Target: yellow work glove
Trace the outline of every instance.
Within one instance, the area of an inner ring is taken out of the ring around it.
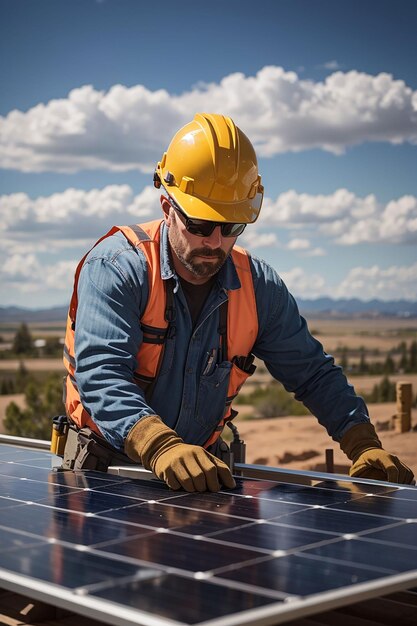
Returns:
[[[370,423],[362,423],[354,426],[345,433],[340,442],[340,446],[343,451],[353,463],[348,474],[353,477],[366,478],[404,484],[412,484],[415,482],[413,472],[395,456],[390,454],[384,450],[372,424]]]
[[[154,415],[145,417],[136,423],[127,436],[125,443],[125,452],[132,460],[140,462],[145,468],[150,470],[172,489],[177,490],[182,488],[189,492],[219,491],[222,485],[228,488],[235,488],[235,482],[227,465],[219,459],[200,446],[187,444],[170,428],[165,425],[159,416]]]

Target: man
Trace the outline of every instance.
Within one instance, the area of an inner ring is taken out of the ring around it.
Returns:
[[[164,191],[160,198],[163,220],[113,229],[99,241],[78,265],[68,321],[64,362],[68,370],[66,406],[72,425],[64,462],[69,466],[104,468],[121,454],[151,470],[172,488],[193,491],[218,491],[221,487],[232,488],[235,483],[227,465],[211,453],[226,421],[234,416],[231,403],[246,378],[254,372],[253,357],[262,359],[273,376],[304,403],[354,463],[350,475],[410,483],[414,474],[395,457],[384,451],[371,423],[363,400],[358,397],[333,359],[311,335],[284,283],[270,266],[234,244],[247,225],[256,221],[262,205],[263,189],[252,144],[231,119],[217,114],[197,114],[194,120],[178,131],[155,170],[154,185]]]

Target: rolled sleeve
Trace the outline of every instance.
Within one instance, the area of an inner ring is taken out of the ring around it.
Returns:
[[[147,301],[148,290],[146,261],[141,253],[118,235],[114,235],[94,249],[87,258],[81,271],[78,286],[78,305],[75,332],[76,380],[82,403],[108,442],[118,449],[123,450],[125,438],[132,427],[140,418],[154,413],[146,402],[143,392],[133,379],[139,347],[143,339],[140,324],[140,315]]]
[[[295,398],[303,403],[326,429],[334,441],[339,441],[345,432],[355,424],[370,421],[366,405],[361,397],[356,394],[354,388],[347,380],[341,367],[335,365],[333,357],[324,352],[322,344],[310,334],[306,320],[300,315],[296,302],[284,283],[272,268],[256,259],[253,266],[256,300],[258,305],[259,331],[257,340],[253,353],[264,362],[267,368],[275,379],[282,383],[286,390],[294,393]]]

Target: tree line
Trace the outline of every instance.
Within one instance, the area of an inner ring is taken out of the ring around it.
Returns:
[[[6,359],[24,357],[29,357],[34,358],[43,356],[53,358],[62,356],[63,347],[59,337],[49,337],[42,340],[42,347],[36,347],[35,341],[26,323],[22,323],[17,330],[14,336],[11,348],[0,350],[0,359]],[[0,336],[0,343],[4,343],[4,339]]]
[[[371,360],[370,356],[378,354],[378,351],[367,351],[363,346],[356,350],[349,349],[348,347],[344,346],[334,351],[338,364],[350,375],[388,375],[398,373],[402,374],[417,373],[417,341],[413,340],[409,345],[404,341],[400,343],[396,347],[389,351],[384,360]],[[356,357],[355,361],[351,361],[353,357]]]

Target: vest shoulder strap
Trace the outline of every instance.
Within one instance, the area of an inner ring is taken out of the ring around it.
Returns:
[[[168,325],[168,320],[172,314],[171,307],[169,312],[167,312],[166,281],[161,280],[160,273],[160,231],[162,220],[157,220],[139,225],[121,226],[119,229],[134,247],[140,247],[147,261],[148,280],[149,290],[147,303],[141,319],[142,328],[146,330],[147,328],[154,329],[159,335],[165,333]],[[155,343],[160,343],[157,336]]]
[[[155,268],[155,271],[159,271],[159,263],[152,263],[155,256],[159,262],[159,233],[162,220],[155,220],[141,225],[137,224],[126,226],[114,226],[91,247],[78,264],[75,273],[73,291],[70,303],[69,314],[74,326],[78,304],[78,299],[77,294],[79,277],[81,270],[88,255],[97,245],[110,236],[118,232],[122,232],[126,238],[132,245],[136,247],[142,244],[152,244],[141,246],[148,261],[148,273],[150,267]],[[151,280],[150,285],[154,283],[150,275]],[[156,304],[152,301],[152,305]]]
[[[233,360],[234,357],[248,355],[251,351],[256,341],[258,330],[258,320],[256,299],[250,262],[250,256],[249,252],[238,246],[234,246],[232,253],[232,257],[241,285],[241,289],[230,290],[228,293],[229,299],[227,319],[227,334],[228,356],[229,360]]]

